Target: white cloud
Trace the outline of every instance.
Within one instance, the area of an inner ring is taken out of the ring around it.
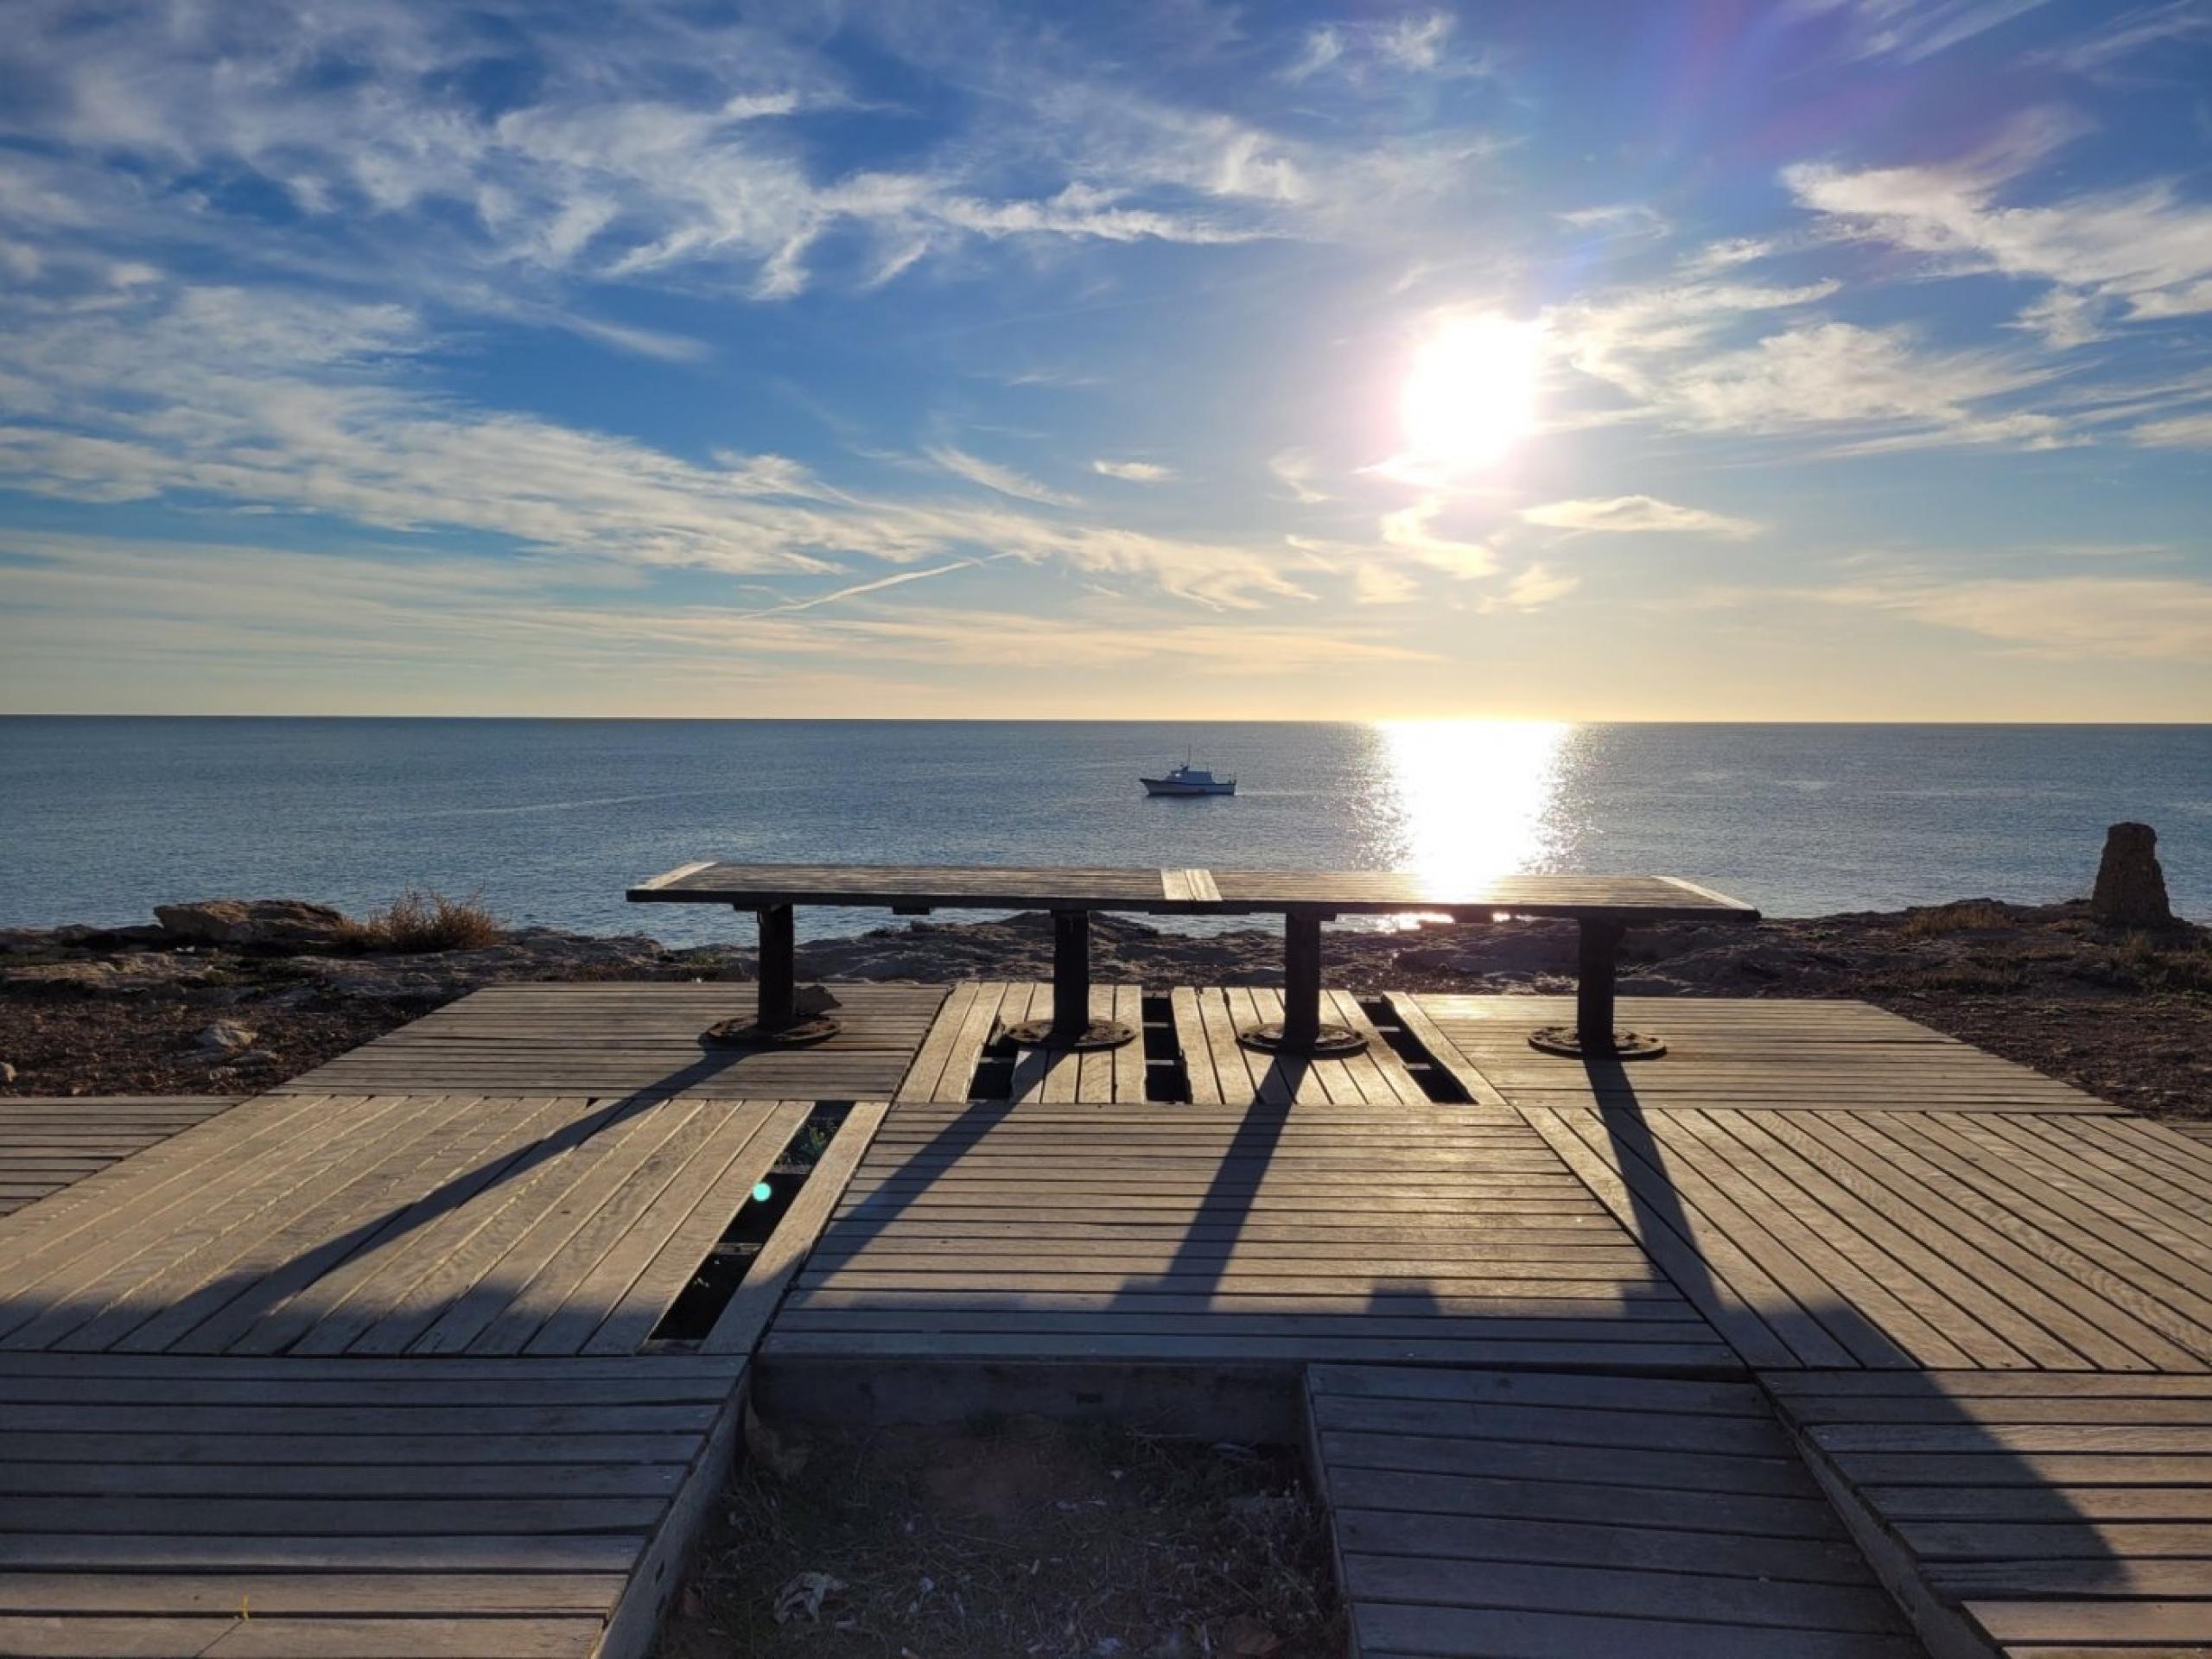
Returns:
[[[1332,499],[1328,494],[1313,486],[1311,480],[1316,470],[1316,461],[1310,453],[1297,449],[1287,449],[1272,456],[1268,464],[1268,469],[1277,480],[1290,490],[1293,499],[1301,505],[1319,505]]]
[[[1383,515],[1379,524],[1382,543],[1414,557],[1421,563],[1462,581],[1495,574],[1498,568],[1495,554],[1484,544],[1439,536],[1431,527],[1447,505],[1440,497],[1428,497],[1409,506]]]
[[[1793,0],[1793,8],[1802,15],[1837,14],[1844,19],[1853,54],[1861,58],[1894,57],[1906,62],[1916,62],[1995,29],[2049,2],[2045,0]]]
[[[1057,506],[1079,505],[1077,499],[1012,468],[994,463],[947,444],[928,448],[929,457],[947,471],[988,489],[1014,499]]]
[[[2048,372],[1992,353],[1923,351],[1907,327],[1872,328],[1821,321],[1767,336],[1748,348],[1705,356],[1683,365],[1658,391],[1659,408],[1675,423],[1707,429],[1772,433],[1815,428],[1893,428],[1892,436],[1864,443],[1995,443],[2047,448],[2065,440],[2062,422],[2045,414],[1993,411],[1984,405],[2041,384]]]
[[[134,668],[313,677],[335,668],[357,684],[361,667],[429,675],[448,712],[456,675],[474,685],[504,674],[658,676],[744,677],[779,689],[796,672],[857,662],[971,667],[977,637],[991,639],[990,666],[1007,671],[1158,664],[1175,671],[1230,677],[1421,659],[1427,654],[1382,632],[1339,620],[1310,629],[1244,621],[1184,621],[1141,609],[1102,617],[976,608],[884,608],[857,589],[821,597],[848,601],[838,612],[763,612],[628,594],[622,573],[558,564],[406,553],[313,555],[257,547],[0,531],[0,670],[127,660]],[[874,673],[851,688],[880,706],[885,682]],[[585,704],[608,694],[605,682],[572,686]],[[947,571],[899,573],[908,582]]]
[[[1437,171],[1486,149],[1466,134],[1293,138],[1213,110],[1175,106],[1113,81],[1053,29],[1020,17],[945,19],[925,29],[893,8],[855,13],[847,28],[919,73],[953,69],[936,140],[888,167],[854,167],[790,118],[860,102],[818,32],[643,3],[573,27],[518,29],[431,0],[344,0],[311,9],[165,0],[97,17],[62,0],[20,0],[10,14],[10,62],[51,96],[12,100],[0,114],[0,136],[23,141],[0,179],[0,209],[36,232],[10,238],[37,257],[47,238],[222,251],[256,269],[383,279],[420,298],[552,321],[564,290],[589,283],[678,283],[777,301],[805,290],[830,269],[865,287],[979,241],[1228,244],[1268,236],[1350,236],[1389,222],[1395,204],[1465,185]],[[1433,18],[1376,34],[1376,48],[1453,66]],[[233,208],[209,180],[262,187],[298,209],[294,221]],[[479,89],[490,65],[517,71],[492,99]],[[592,332],[614,344],[633,337],[604,324]]]
[[[2040,654],[2061,658],[2202,661],[2212,659],[2212,582],[2080,576],[2045,578],[1998,578],[1958,582],[1885,581],[1823,589],[1813,595],[1828,603],[1887,611],[1927,624],[1970,632]]]
[[[1397,605],[1411,601],[1419,593],[1419,586],[1404,570],[1385,564],[1362,563],[1353,571],[1355,602],[1363,606]]]
[[[341,304],[276,290],[143,289],[86,311],[0,300],[0,376],[15,419],[0,427],[0,481],[34,493],[89,502],[163,499],[321,514],[388,531],[490,531],[543,555],[741,573],[843,571],[853,556],[905,566],[948,556],[994,554],[1141,580],[1210,608],[1311,596],[1282,572],[1279,549],[1138,533],[1109,524],[1057,523],[1001,506],[875,498],[837,489],[784,456],[723,453],[690,461],[626,438],[462,404],[422,386],[415,359],[429,342],[420,322],[403,307]],[[1020,501],[1071,502],[1033,480],[944,445],[932,456],[956,474]]]
[[[1363,87],[1380,85],[1383,77],[1409,75],[1431,78],[1479,77],[1495,73],[1494,60],[1486,51],[1455,52],[1456,18],[1446,10],[1433,10],[1382,22],[1338,22],[1313,27],[1301,36],[1299,56],[1281,72],[1281,79],[1299,84],[1325,73],[1339,75]]]
[[[2115,65],[2147,47],[2174,40],[2202,40],[2212,34],[2212,16],[2199,0],[2169,0],[2168,3],[2143,6],[2122,14],[2069,46],[2045,54],[2044,60],[2073,73],[2097,77],[2108,73]]]
[[[2095,336],[2097,318],[2107,310],[2125,320],[2142,321],[2212,313],[2212,205],[2164,181],[2082,194],[2041,207],[2005,206],[1997,197],[2003,181],[2042,148],[2031,142],[2018,154],[2006,153],[1986,166],[1894,168],[1850,172],[1819,164],[1786,168],[1783,178],[1801,202],[1860,236],[1929,256],[1948,272],[1992,271],[2060,284],[2060,294],[2040,300],[2024,317],[2063,346]]]
[[[1118,461],[1101,458],[1091,462],[1093,471],[1100,474],[1125,481],[1148,484],[1158,484],[1172,480],[1176,475],[1173,469],[1157,463],[1132,460]]]
[[[1445,62],[1445,49],[1454,28],[1454,17],[1440,10],[1419,16],[1406,16],[1383,27],[1377,35],[1377,48],[1383,56],[1411,70],[1434,71]]]
[[[1605,499],[1569,499],[1523,509],[1519,517],[1530,524],[1573,531],[1626,533],[1693,532],[1741,539],[1758,534],[1764,527],[1754,521],[1673,504],[1644,494]]]
[[[1554,571],[1541,563],[1532,563],[1516,575],[1507,585],[1505,598],[1510,604],[1524,610],[1541,608],[1577,589],[1582,584],[1580,576]]]
[[[2212,411],[2172,417],[2137,425],[2126,433],[2131,441],[2147,447],[2180,448],[2202,448],[2212,450]]]

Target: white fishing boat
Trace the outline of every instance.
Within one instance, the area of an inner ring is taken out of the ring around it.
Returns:
[[[1174,797],[1234,795],[1236,781],[1234,777],[1217,779],[1210,770],[1192,766],[1187,755],[1185,762],[1170,769],[1164,776],[1140,778],[1148,795]]]

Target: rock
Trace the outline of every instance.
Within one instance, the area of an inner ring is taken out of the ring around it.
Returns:
[[[202,1051],[213,1054],[234,1055],[251,1047],[257,1035],[257,1031],[232,1021],[217,1021],[199,1033],[195,1039],[196,1046]]]
[[[346,936],[347,919],[334,908],[294,899],[220,899],[155,907],[162,927],[170,938],[232,945],[293,948],[331,946]]]
[[[2155,853],[2157,836],[2152,825],[2125,821],[2109,827],[2091,899],[2092,913],[2103,925],[2132,928],[2166,928],[2174,925],[2162,871]]]
[[[205,982],[218,972],[215,965],[189,955],[139,952],[109,960],[92,959],[49,963],[0,969],[0,984],[74,990],[92,995],[122,995],[194,985]]]
[[[8,1085],[16,1082],[19,1074],[16,1068],[11,1064],[0,1061],[0,1085]]]
[[[671,977],[671,965],[658,942],[645,936],[596,938],[566,934],[550,930],[526,930],[480,950],[357,957],[298,956],[288,966],[309,978],[323,996],[379,1001],[410,1001],[448,998],[484,984],[549,980],[657,980]]]

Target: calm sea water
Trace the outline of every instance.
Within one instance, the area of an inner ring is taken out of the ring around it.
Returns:
[[[625,884],[692,859],[1407,868],[1468,878],[1519,870],[1646,871],[1688,876],[1787,915],[1989,896],[2034,902],[2085,892],[2107,823],[2131,817],[2153,823],[2177,910],[2212,919],[2212,727],[2126,728],[934,722],[777,722],[16,717],[0,720],[0,926],[143,921],[156,902],[215,895],[293,895],[365,910],[410,885],[480,895],[507,919],[697,943],[741,935],[728,912],[626,906]],[[1135,780],[1181,758],[1186,748],[1241,783],[1233,799],[1151,800]],[[879,912],[802,912],[801,931],[821,936],[882,924]]]

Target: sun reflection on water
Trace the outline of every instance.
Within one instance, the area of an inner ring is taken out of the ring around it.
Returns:
[[[1385,779],[1395,821],[1382,824],[1390,866],[1454,889],[1470,889],[1500,876],[1554,868],[1572,835],[1561,812],[1563,785],[1572,766],[1579,728],[1566,722],[1486,721],[1410,721],[1380,722]]]

